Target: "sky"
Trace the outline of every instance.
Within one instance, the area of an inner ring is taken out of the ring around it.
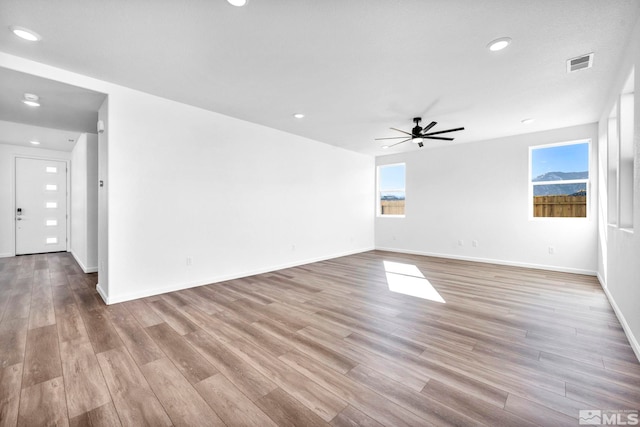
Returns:
[[[588,171],[589,167],[589,157],[588,159],[589,143],[584,143],[556,146],[545,148],[541,148],[532,150],[532,178],[542,175],[548,172],[579,172]]]
[[[396,165],[392,165],[379,168],[380,190],[405,189],[405,164],[398,164]]]

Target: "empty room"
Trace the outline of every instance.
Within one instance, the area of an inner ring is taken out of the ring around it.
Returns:
[[[0,2],[0,426],[532,426],[639,425],[640,421],[640,236],[640,100],[634,94],[640,78],[640,5],[637,0],[522,1],[518,0],[151,0],[81,1],[4,0]]]

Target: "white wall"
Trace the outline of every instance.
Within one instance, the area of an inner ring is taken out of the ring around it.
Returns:
[[[376,248],[414,253],[584,273],[595,274],[597,263],[596,245],[597,213],[596,205],[597,193],[597,126],[593,124],[472,143],[420,149],[405,153],[377,158],[377,165],[406,162],[406,218],[380,217],[375,219]],[[591,138],[591,194],[588,219],[530,219],[530,208],[528,192],[529,147],[532,146]],[[555,247],[555,255],[549,255],[549,246]],[[478,246],[472,247],[472,240],[477,240]],[[458,240],[463,240],[463,246],[459,246]]]
[[[108,109],[108,98],[106,98],[99,109],[98,116],[98,120],[103,122],[104,126],[104,131],[98,134],[98,192],[97,196],[98,200],[98,228],[97,241],[98,251],[97,255],[98,259],[98,278],[99,282],[97,288],[103,299],[108,300],[109,291],[108,262],[108,198],[108,136],[109,132]]]
[[[71,206],[70,219],[71,229],[70,250],[73,255],[83,270],[86,270],[87,256],[87,152],[87,134],[81,134],[78,138],[74,147],[71,153]]]
[[[15,156],[20,156],[61,160],[67,161],[71,157],[70,153],[66,152],[36,148],[18,146],[6,144],[0,144],[0,257],[7,257],[15,255],[15,160]]]
[[[374,171],[373,158],[261,126],[171,101],[6,54],[0,53],[0,65],[108,94],[108,181],[104,190],[108,195],[108,289],[101,289],[110,303],[361,251],[373,249],[373,218],[374,192],[371,184]],[[187,258],[192,258],[192,266],[187,266]]]
[[[98,265],[98,176],[99,172],[98,161],[98,136],[95,134],[87,134],[87,179],[88,183],[87,188],[87,259],[88,271],[96,272]]]
[[[97,235],[98,217],[97,182],[98,168],[97,135],[93,134],[81,134],[78,139],[71,154],[71,230],[70,249],[74,257],[85,273],[97,271],[97,257],[98,249]]]
[[[614,223],[615,219],[607,217],[608,198],[613,195],[608,194],[606,179],[601,179],[601,197],[598,205],[604,219],[600,222],[598,247],[599,253],[598,276],[622,324],[636,354],[640,360],[640,186],[640,96],[639,92],[640,84],[640,21],[638,21],[633,32],[619,67],[619,73],[609,93],[609,98],[603,109],[600,121],[599,135],[602,146],[601,150],[600,169],[606,171],[607,160],[606,153],[608,116],[618,97],[631,70],[635,65],[635,77],[634,128],[633,143],[635,148],[634,157],[633,226],[633,230],[625,230],[607,223]]]

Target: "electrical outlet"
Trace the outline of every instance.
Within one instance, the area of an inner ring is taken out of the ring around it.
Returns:
[[[473,240],[472,242],[472,246],[474,247],[478,247],[478,242],[477,240]]]
[[[191,266],[192,264],[192,259],[191,257],[187,257],[186,260],[186,264],[187,266]]]
[[[550,247],[549,245],[548,250],[549,255],[554,255],[555,253],[555,247],[551,246]]]
[[[464,242],[461,238],[459,241],[458,239],[458,246],[464,246]]]

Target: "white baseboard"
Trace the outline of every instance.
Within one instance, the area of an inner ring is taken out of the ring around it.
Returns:
[[[374,250],[373,246],[356,250],[320,257],[303,260],[240,273],[213,277],[192,282],[172,285],[164,287],[114,296],[112,297],[102,293],[100,289],[98,290],[106,304],[114,304],[147,297],[186,289],[211,284],[252,276],[313,263]]]
[[[619,321],[622,326],[625,333],[629,341],[630,345],[636,356],[639,362],[640,360],[640,345],[628,324],[624,315],[618,306],[613,296],[608,289],[604,280],[602,276],[598,272],[597,277],[599,282]]]
[[[16,255],[13,253],[0,253],[0,258],[12,257]]]
[[[80,259],[75,253],[72,249],[70,252],[85,274],[86,273],[94,273],[98,271],[98,270],[97,266],[93,267],[89,267],[85,266],[83,262]]]
[[[376,247],[376,250],[393,252],[442,258],[469,261],[494,264],[544,270],[570,273],[596,276],[596,271],[563,267],[549,265],[526,263],[524,262],[508,261],[497,259],[482,258],[430,252],[418,251],[393,248]]]
[[[100,284],[99,283],[96,285],[96,289],[98,293],[104,302],[108,305],[110,304],[106,293],[102,288]]]

